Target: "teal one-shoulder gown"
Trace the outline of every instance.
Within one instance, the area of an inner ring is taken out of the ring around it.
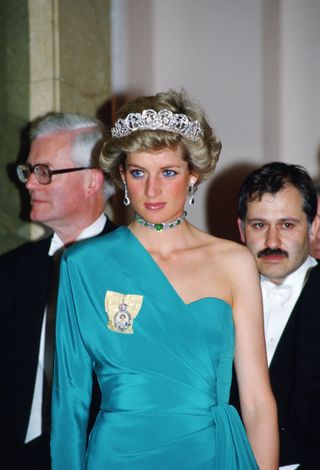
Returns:
[[[53,470],[214,470],[249,470],[258,468],[236,409],[228,405],[234,347],[234,331],[231,307],[224,301],[217,298],[204,298],[189,304],[184,303],[147,251],[127,228],[122,227],[108,235],[78,244],[67,251],[62,260],[57,327],[56,356],[54,378],[51,450]],[[86,434],[93,370],[97,375],[102,394],[101,408],[86,446]]]

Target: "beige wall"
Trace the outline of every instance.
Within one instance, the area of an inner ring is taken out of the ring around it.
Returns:
[[[112,10],[113,64],[112,68],[114,92],[123,89],[151,93],[168,89],[184,87],[194,99],[204,107],[211,122],[222,139],[223,149],[215,175],[197,192],[195,205],[189,211],[190,219],[200,227],[222,236],[237,238],[237,229],[235,224],[237,189],[245,173],[266,161],[281,160],[304,165],[314,178],[319,174],[318,156],[320,140],[320,95],[319,91],[320,75],[320,1],[314,0],[112,0]]]

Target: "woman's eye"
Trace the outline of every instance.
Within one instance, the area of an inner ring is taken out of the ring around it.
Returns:
[[[175,176],[177,174],[176,171],[168,169],[167,169],[163,171],[164,176],[168,177]]]
[[[144,174],[142,170],[138,169],[133,169],[135,170],[131,170],[131,172],[130,172],[133,177],[136,178],[141,178]]]

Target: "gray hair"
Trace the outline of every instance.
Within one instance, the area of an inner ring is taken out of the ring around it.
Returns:
[[[90,116],[77,113],[72,113],[52,112],[33,122],[30,132],[31,141],[44,136],[61,132],[74,132],[75,134],[72,140],[71,157],[72,161],[77,165],[82,166],[91,166],[99,169],[99,158],[100,152],[106,133],[106,129],[102,122],[97,119]],[[110,198],[115,192],[115,188],[110,178],[105,176],[105,180],[103,188],[103,192],[106,200]]]

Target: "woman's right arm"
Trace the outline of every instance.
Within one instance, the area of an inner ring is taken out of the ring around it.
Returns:
[[[236,259],[237,265],[241,266],[241,275],[237,274],[233,276],[234,286],[234,299],[233,308],[236,334],[235,365],[239,387],[240,399],[242,416],[251,446],[261,470],[278,470],[278,447],[279,443],[276,404],[271,389],[268,372],[263,327],[263,318],[261,292],[259,278],[255,261],[251,254],[242,250],[241,257]]]
[[[71,275],[68,260],[64,255],[61,262],[56,327],[56,343],[53,388],[52,407],[51,451],[52,465],[52,470],[84,470],[86,466],[86,455],[87,429],[92,387],[92,361],[83,343],[79,328],[76,300],[79,296],[80,287],[75,281],[75,276]]]

